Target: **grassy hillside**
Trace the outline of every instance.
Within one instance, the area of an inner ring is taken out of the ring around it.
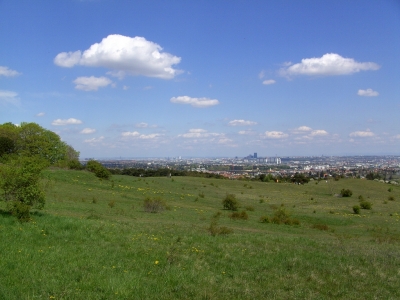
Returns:
[[[388,191],[389,185],[373,181],[350,179],[301,185],[236,181],[185,177],[165,178],[139,178],[124,176],[113,176],[111,181],[100,180],[88,172],[51,169],[45,172],[51,183],[48,193],[45,210],[33,214],[33,222],[21,224],[4,212],[5,204],[0,203],[3,212],[0,216],[0,299],[269,299],[400,299],[400,187],[394,186],[392,192]],[[222,209],[222,200],[227,193],[235,195],[248,216],[248,220],[234,220],[229,217],[231,212]],[[301,225],[282,225],[259,222],[261,216],[271,217],[282,207]],[[166,201],[167,209],[161,213],[146,213],[143,208],[143,201],[147,196],[160,198]],[[359,205],[359,195],[372,204],[372,210],[361,210],[359,215],[353,214],[353,205]],[[216,226],[234,230],[229,234],[212,236],[208,230],[213,219]],[[353,190],[353,196],[348,199],[331,196],[344,188]],[[218,212],[222,213],[218,220],[213,217]]]

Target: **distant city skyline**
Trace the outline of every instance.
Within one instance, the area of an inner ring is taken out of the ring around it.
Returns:
[[[81,158],[140,157],[243,157],[257,153],[257,157],[310,156],[375,155],[400,154],[400,2],[395,0],[369,1],[360,0],[294,1],[157,1],[65,0],[22,1],[2,0],[0,7],[0,122],[34,122],[60,135],[62,139],[81,153]]]

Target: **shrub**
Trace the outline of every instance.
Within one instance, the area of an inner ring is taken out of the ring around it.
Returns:
[[[368,209],[368,210],[372,209],[372,204],[370,202],[366,201],[361,201],[360,204],[361,209]]]
[[[394,196],[390,196],[389,195],[388,200],[393,201],[395,200]]]
[[[154,198],[146,197],[144,201],[143,205],[145,212],[154,213],[162,212],[163,211],[167,208],[164,200],[160,198]]]
[[[329,230],[329,227],[325,224],[314,224],[313,223],[312,228],[325,231]]]
[[[198,194],[200,198],[204,198],[205,197],[204,192],[201,192]]]
[[[352,191],[349,189],[342,189],[340,193],[341,196],[344,197],[351,197],[352,195]]]
[[[218,222],[221,215],[221,212],[218,212],[212,216],[210,225],[208,228],[208,230],[212,236],[220,235],[224,235],[229,234],[233,232],[233,230],[227,227],[223,226],[218,226]]]
[[[270,223],[271,221],[269,217],[265,216],[261,216],[259,220],[261,223]]]
[[[356,205],[354,207],[353,205],[353,210],[354,214],[359,214],[360,212],[360,206]]]
[[[391,186],[388,190],[388,192],[392,192],[393,190],[393,188]]]
[[[69,169],[78,170],[82,170],[84,167],[82,165],[79,161],[80,160],[75,159],[73,160],[68,161],[67,165]]]
[[[248,211],[254,211],[254,207],[252,206],[247,206],[244,208]]]
[[[111,175],[111,174],[103,165],[98,162],[94,160],[89,160],[86,165],[86,169],[91,172],[93,172],[98,178],[105,179],[109,179]]]
[[[111,202],[110,200],[108,204],[110,208],[113,208],[115,205],[115,200],[111,200]]]
[[[364,201],[364,197],[361,195],[358,196],[359,201]]]
[[[236,211],[239,207],[239,203],[234,194],[227,194],[225,198],[224,198],[222,202],[223,206],[224,209]]]
[[[241,220],[246,220],[248,219],[248,215],[246,211],[241,211],[243,212],[238,213],[240,212],[234,212],[228,216],[231,217],[229,218],[236,220],[240,219]]]

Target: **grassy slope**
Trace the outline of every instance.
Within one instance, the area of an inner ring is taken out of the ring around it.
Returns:
[[[113,176],[114,188],[111,181],[100,181],[91,173],[75,171],[49,170],[45,173],[55,182],[48,194],[45,210],[34,215],[33,222],[21,224],[4,213],[0,217],[0,299],[252,299],[400,299],[400,263],[400,186],[388,193],[388,185],[371,181],[351,179],[335,182],[303,185],[232,181],[184,177],[139,179],[133,177]],[[252,206],[255,211],[248,211],[248,221],[233,221],[228,216],[229,212],[222,210],[221,201],[227,193],[235,193],[242,207]],[[300,227],[259,223],[260,216],[271,216],[282,203],[301,223]],[[144,213],[142,206],[143,199],[147,196],[164,198],[171,209],[157,214]],[[219,224],[234,229],[233,234],[213,237],[207,232],[211,218],[217,211],[223,212]],[[362,210],[358,216],[352,214],[352,206],[358,204],[358,194],[374,204],[372,210]],[[331,197],[331,190],[337,193],[343,188],[349,188],[354,192],[351,198]],[[316,230],[313,225],[328,225],[328,230]],[[396,201],[385,201],[393,195]],[[204,192],[204,199],[198,196]]]

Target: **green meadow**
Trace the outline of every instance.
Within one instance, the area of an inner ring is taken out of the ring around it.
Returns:
[[[111,180],[100,180],[90,172],[56,169],[45,170],[46,183],[46,204],[43,210],[33,211],[31,222],[21,223],[6,212],[6,203],[0,202],[0,299],[400,299],[400,187],[367,180],[347,179],[313,182],[303,185],[182,177],[142,178],[113,175]],[[233,212],[223,209],[222,201],[229,194],[234,194],[240,205],[238,212],[246,211],[247,219],[235,219],[230,217]],[[289,225],[260,222],[260,218],[272,218],[278,210],[283,210],[300,224]],[[167,208],[159,213],[147,213],[142,205],[146,197],[165,201]],[[361,209],[359,214],[353,214],[353,206],[360,205],[359,195],[372,204],[372,209]],[[343,189],[350,189],[353,193],[352,197],[335,197]],[[220,230],[212,235],[211,225]]]

